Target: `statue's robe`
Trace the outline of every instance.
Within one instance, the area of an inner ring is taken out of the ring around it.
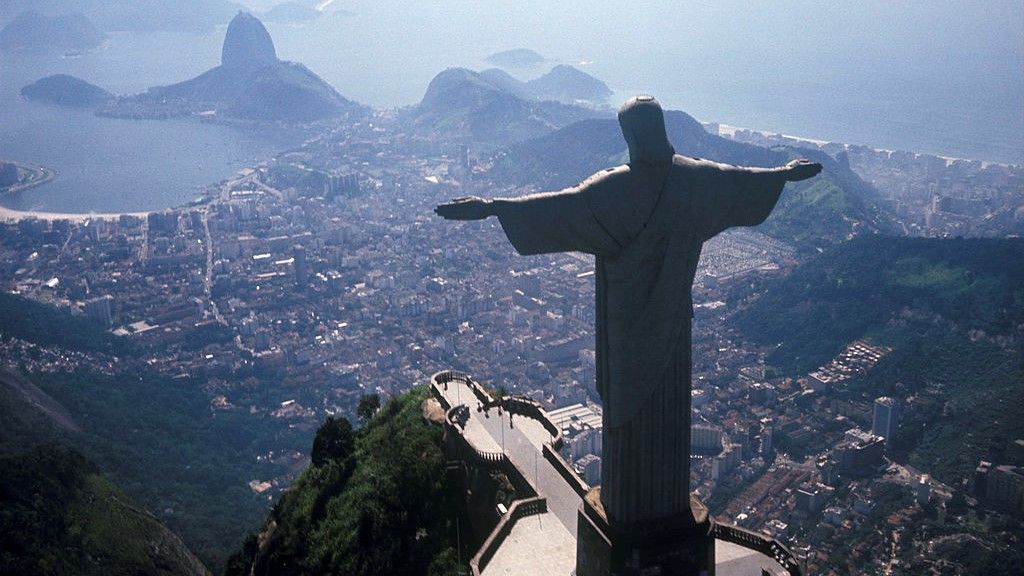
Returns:
[[[626,165],[602,171],[572,189],[496,201],[494,205],[504,232],[520,255],[578,251],[596,256],[596,337],[597,387],[603,402],[602,504],[612,522],[631,523],[689,515],[689,461],[690,445],[692,284],[703,243],[728,227],[759,225],[775,206],[786,180],[783,174],[751,168],[743,168],[675,155],[671,163]]]

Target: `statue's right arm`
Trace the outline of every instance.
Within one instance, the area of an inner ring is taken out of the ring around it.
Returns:
[[[620,248],[619,244],[596,218],[588,205],[579,186],[556,192],[542,192],[514,198],[496,198],[488,200],[473,196],[459,198],[436,207],[434,212],[443,218],[451,220],[481,220],[496,215],[506,235],[517,251],[523,255],[573,251],[595,254],[612,254]]]
[[[481,220],[498,214],[495,201],[473,196],[455,198],[451,202],[439,205],[434,209],[435,213],[445,219],[452,220]]]
[[[438,205],[433,212],[445,219],[452,220],[481,220],[493,216],[500,216],[503,208],[512,204],[524,204],[525,201],[563,196],[571,193],[570,189],[556,192],[540,192],[517,198],[502,198],[486,199],[475,196],[468,196],[456,198],[447,203]]]

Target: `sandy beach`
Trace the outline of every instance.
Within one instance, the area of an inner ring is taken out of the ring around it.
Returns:
[[[43,211],[24,211],[12,209],[0,205],[0,221],[10,222],[28,218],[33,218],[51,221],[64,220],[78,222],[82,222],[93,219],[116,219],[123,215],[129,215],[141,217],[146,217],[149,212],[70,213],[66,213]],[[11,162],[21,170],[32,172],[35,176],[27,181],[9,187],[5,194],[25,191],[45,184],[53,179],[57,175],[54,171],[45,167],[21,162]]]
[[[123,215],[127,215],[145,218],[150,212],[99,213],[94,212],[88,213],[68,213],[14,210],[6,207],[0,206],[0,221],[10,222],[30,218],[52,221],[65,220],[80,223],[90,220],[102,219],[105,220],[117,219]]]

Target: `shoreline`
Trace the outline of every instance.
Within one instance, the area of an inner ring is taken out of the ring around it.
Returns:
[[[38,219],[52,222],[62,220],[80,223],[91,220],[107,220],[118,219],[123,215],[146,218],[150,212],[97,212],[79,213],[26,210],[13,209],[0,204],[0,221],[7,222],[16,222],[27,219]],[[0,200],[5,196],[23,192],[50,182],[56,177],[56,171],[44,166],[15,161],[5,161],[6,163],[15,165],[17,169],[33,173],[35,177],[25,182],[20,182],[10,186],[0,194]]]
[[[905,150],[878,148],[868,145],[860,145],[812,138],[808,137],[768,131],[754,128],[742,127],[723,123],[698,121],[707,129],[707,125],[715,125],[719,128],[717,135],[731,139],[735,139],[736,131],[745,131],[760,135],[765,138],[781,138],[810,144],[820,148],[830,145],[841,146],[848,151],[852,147],[863,147],[878,152],[882,152],[890,154],[901,153],[907,153],[912,154],[916,157],[929,157],[940,158],[946,162],[947,167],[956,162],[980,163],[981,167],[996,166],[1013,169],[1020,168],[1023,164],[1018,164],[942,155],[938,154]]]
[[[30,219],[46,220],[51,222],[64,220],[81,223],[91,220],[116,220],[123,216],[129,216],[145,218],[153,211],[137,212],[101,212],[79,213],[68,213],[45,211],[25,211],[13,209],[0,205],[0,221],[13,222]],[[178,208],[171,208],[167,210],[175,210]]]

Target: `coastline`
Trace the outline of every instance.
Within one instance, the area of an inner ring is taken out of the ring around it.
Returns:
[[[0,204],[0,221],[7,222],[17,222],[24,219],[35,219],[51,221],[58,221],[62,220],[80,223],[95,219],[108,220],[117,219],[124,215],[146,218],[150,212],[110,212],[68,213],[47,211],[21,210],[12,209]],[[18,183],[10,186],[0,194],[0,197],[25,191],[45,184],[56,178],[56,171],[43,166],[14,161],[4,161],[15,166],[20,170],[33,173],[33,177],[27,181]]]
[[[830,146],[839,146],[845,150],[862,146],[847,143],[818,139],[802,136],[772,132],[754,128],[741,127],[722,123],[700,121],[706,130],[711,125],[717,126],[718,132],[711,132],[717,135],[731,139],[735,139],[737,131],[743,131],[756,134],[767,139],[776,138],[809,144],[819,148]],[[912,154],[916,157],[930,157],[939,158],[945,161],[947,166],[957,162],[980,163],[981,167],[996,166],[1007,168],[1017,168],[1021,166],[1017,164],[943,155],[905,150],[878,148],[868,145],[862,147],[878,152],[882,152],[890,154],[899,153],[907,153]]]
[[[125,216],[131,216],[143,218],[147,217],[151,212],[139,212],[67,213],[43,211],[24,211],[12,209],[0,205],[0,221],[11,222],[17,222],[26,219],[35,219],[51,221],[58,221],[63,220],[81,223],[91,220],[113,220]]]

